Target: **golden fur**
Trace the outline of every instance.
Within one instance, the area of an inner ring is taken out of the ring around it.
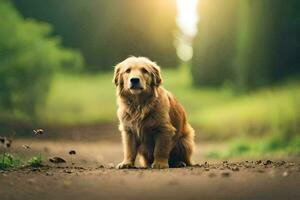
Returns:
[[[130,168],[134,166],[137,155],[140,155],[140,162],[143,167],[161,168],[189,166],[192,165],[191,157],[194,147],[194,131],[187,121],[184,109],[171,93],[161,86],[162,80],[159,67],[155,63],[144,57],[129,57],[115,67],[115,72],[113,81],[117,87],[117,99],[118,109],[117,114],[120,122],[119,129],[121,132],[124,151],[124,160],[118,166],[118,168]],[[139,79],[139,88],[132,88],[131,82],[132,77]]]

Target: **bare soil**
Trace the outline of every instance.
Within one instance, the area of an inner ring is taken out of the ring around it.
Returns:
[[[49,139],[43,140],[33,138],[29,139],[15,139],[11,152],[24,158],[41,153],[44,158],[59,156],[66,160],[67,164],[55,164],[45,161],[43,168],[24,168],[6,171],[0,171],[0,200],[7,200],[20,199],[24,200],[77,199],[128,199],[132,200],[155,199],[253,199],[300,199],[300,161],[299,157],[287,158],[265,158],[261,160],[246,160],[242,159],[230,160],[210,160],[205,158],[204,154],[211,149],[219,148],[223,149],[222,145],[200,143],[193,158],[198,164],[193,167],[172,169],[131,169],[121,170],[115,169],[116,164],[122,160],[122,149],[119,141],[114,142],[105,140],[96,141],[66,140]],[[71,164],[71,156],[67,154],[71,150],[76,150],[77,154],[72,159],[75,164]],[[22,149],[23,143],[33,148],[26,150]]]

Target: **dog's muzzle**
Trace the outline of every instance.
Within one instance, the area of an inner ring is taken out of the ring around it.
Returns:
[[[131,78],[130,81],[130,89],[143,89],[143,87],[141,85],[140,78],[133,77],[135,78]]]

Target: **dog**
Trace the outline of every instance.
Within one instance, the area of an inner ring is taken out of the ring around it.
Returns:
[[[119,119],[119,129],[121,133],[124,152],[124,158],[122,162],[116,166],[120,169],[129,168],[134,168],[136,158],[139,154],[141,168],[156,168],[183,167],[192,165],[191,157],[194,150],[194,130],[187,121],[186,114],[183,107],[176,99],[173,94],[162,87],[162,79],[159,66],[154,62],[144,57],[130,57],[115,66],[113,82],[116,86],[117,105],[118,105],[117,115]]]

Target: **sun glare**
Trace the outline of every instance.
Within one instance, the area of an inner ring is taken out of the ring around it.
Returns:
[[[192,58],[193,54],[192,43],[193,38],[196,36],[197,32],[198,14],[197,10],[198,0],[176,0],[177,6],[177,15],[176,19],[177,25],[179,29],[179,34],[177,35],[176,42],[177,54],[179,58],[183,61],[188,61]]]

